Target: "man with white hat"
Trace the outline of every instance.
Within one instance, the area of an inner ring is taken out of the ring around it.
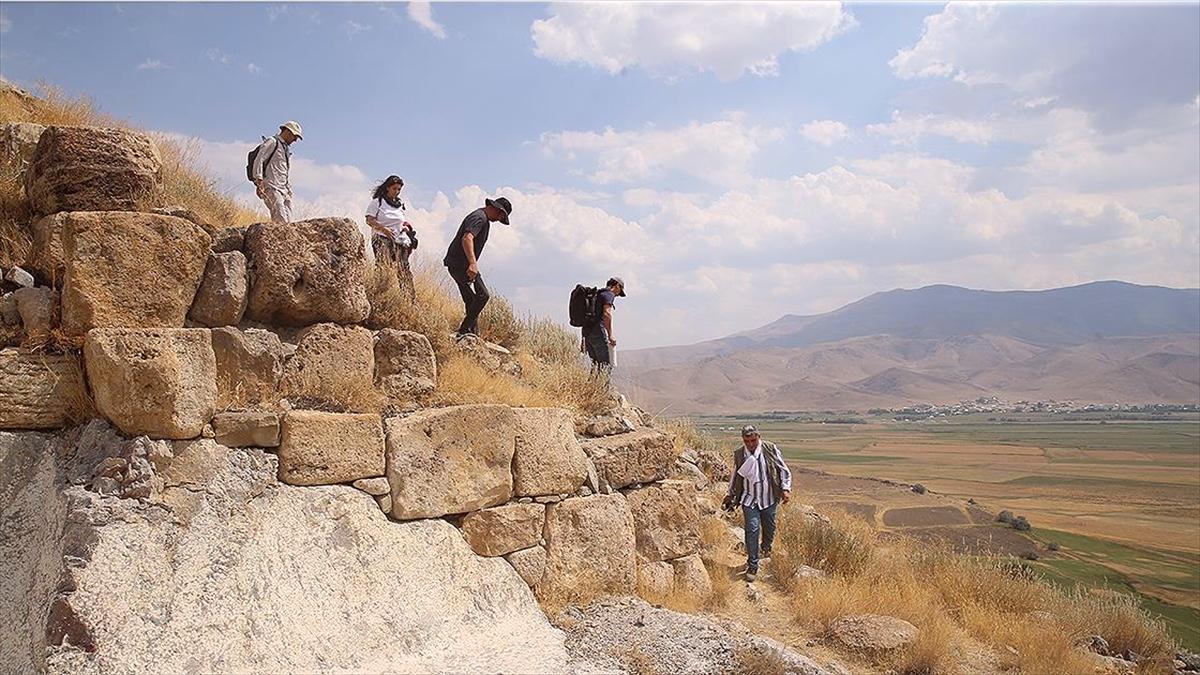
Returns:
[[[272,222],[286,223],[291,221],[291,201],[292,193],[289,180],[290,158],[290,144],[302,139],[302,128],[296,121],[287,121],[281,125],[277,135],[264,139],[256,151],[252,166],[252,177],[258,197],[263,200],[270,212]]]
[[[743,511],[745,539],[747,554],[746,581],[753,582],[757,577],[760,560],[760,531],[762,559],[769,558],[774,538],[777,506],[780,502],[788,503],[791,490],[791,473],[777,445],[762,439],[754,425],[745,425],[741,431],[743,444],[734,451],[734,468],[724,505],[729,511],[740,505]]]

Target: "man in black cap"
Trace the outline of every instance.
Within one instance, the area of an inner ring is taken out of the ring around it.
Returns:
[[[596,294],[594,315],[596,320],[582,327],[581,351],[586,351],[597,371],[606,374],[611,370],[613,363],[613,350],[617,344],[612,327],[612,314],[615,304],[615,296],[626,297],[625,284],[620,277],[612,277],[602,289]]]
[[[489,293],[478,268],[478,259],[484,249],[489,235],[491,222],[499,221],[507,225],[513,208],[510,202],[505,196],[494,199],[485,199],[485,206],[472,212],[465,217],[450,245],[443,261],[459,290],[465,305],[465,316],[455,335],[456,339],[469,335],[478,335],[478,318],[490,298]]]
[[[734,469],[724,505],[728,511],[741,505],[743,511],[745,539],[747,554],[746,581],[753,582],[757,577],[760,560],[760,531],[762,560],[770,557],[775,531],[776,512],[779,502],[788,503],[792,484],[790,471],[777,445],[762,439],[754,425],[745,425],[741,431],[743,443],[734,453]]]

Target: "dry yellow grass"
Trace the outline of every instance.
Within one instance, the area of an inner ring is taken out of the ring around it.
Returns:
[[[1092,658],[1076,645],[1079,637],[1096,634],[1106,638],[1114,651],[1131,650],[1146,658],[1145,672],[1156,672],[1171,661],[1175,647],[1164,626],[1140,609],[1133,598],[1120,595],[1100,596],[1064,593],[1036,578],[1016,561],[958,555],[947,549],[906,540],[880,542],[872,526],[849,515],[834,514],[829,525],[804,519],[798,509],[789,506],[782,509],[779,534],[770,566],[773,583],[794,598],[796,621],[817,634],[824,634],[835,620],[848,615],[871,613],[899,617],[920,628],[919,641],[901,653],[877,658],[877,665],[908,673],[953,672],[963,652],[980,643],[996,654],[1000,666],[1026,673],[1091,672]],[[800,578],[795,571],[801,563],[825,570],[830,576],[825,579]]]

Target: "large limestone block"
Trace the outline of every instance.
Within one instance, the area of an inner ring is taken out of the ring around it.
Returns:
[[[8,584],[0,584],[0,662],[5,672],[34,673],[432,673],[571,673],[561,634],[550,625],[527,586],[503,560],[477,557],[452,525],[436,520],[400,524],[388,521],[370,496],[345,486],[293,487],[276,481],[276,458],[259,450],[229,450],[210,441],[173,443],[173,457],[157,465],[162,487],[151,500],[102,498],[81,485],[63,488],[55,461],[74,452],[56,452],[35,434],[0,434],[0,495],[0,554]],[[13,439],[32,439],[27,449],[13,448]]]
[[[625,497],[618,493],[568,499],[548,507],[545,530],[547,561],[545,575],[536,590],[539,596],[548,599],[581,599],[603,594],[622,595],[635,593],[637,581],[633,517]]]
[[[504,556],[504,557],[528,586],[534,587],[540,582],[544,574],[546,563],[546,550],[540,546],[535,546],[530,548],[512,552]]]
[[[523,408],[514,410],[517,423],[516,445],[513,463],[514,494],[518,496],[532,496],[574,493],[587,479],[587,458],[574,435],[573,416],[569,411],[555,408]]]
[[[671,595],[674,585],[674,568],[671,563],[662,561],[638,561],[637,566],[637,595],[646,601],[657,604],[661,603]]]
[[[515,416],[511,407],[500,405],[465,405],[424,411],[401,418],[387,420],[387,476],[391,485],[394,517],[401,520],[436,517],[473,511],[506,502],[512,495],[511,465],[515,444]]]
[[[464,536],[474,551],[480,555],[492,557],[504,555],[515,551],[537,545],[541,539],[545,516],[545,506],[537,503],[515,503],[472,512],[463,517],[461,525]]]
[[[357,392],[372,389],[374,380],[373,342],[371,331],[358,326],[343,326],[332,323],[322,323],[305,329],[299,334],[296,352],[285,361],[281,388],[283,393],[299,405],[334,405],[345,406],[354,400]]]
[[[594,464],[602,482],[606,481],[614,490],[637,483],[647,483],[665,478],[678,455],[672,435],[651,428],[646,428],[634,432],[583,441],[582,447]]]
[[[222,253],[213,253],[209,255],[204,274],[189,313],[189,317],[198,324],[212,327],[237,325],[240,321],[245,311],[247,300],[246,262],[245,257],[240,251]]]
[[[199,226],[187,220],[158,214],[114,212],[70,213],[66,218],[63,245],[65,277],[62,295],[62,326],[69,335],[81,335],[91,328],[106,327],[169,328],[182,327],[202,277],[209,252],[210,238]]]
[[[218,398],[222,406],[255,403],[275,403],[278,399],[284,360],[287,350],[276,333],[261,329],[240,330],[232,327],[212,328],[212,341],[216,359]]]
[[[404,399],[426,396],[434,391],[437,379],[436,359],[431,345],[427,337],[417,332],[392,329],[384,329],[376,332],[374,348],[375,381],[389,397]]]
[[[700,556],[694,554],[671,561],[674,571],[674,594],[686,602],[701,603],[712,594],[713,590],[710,576]]]
[[[700,547],[699,524],[699,513],[696,502],[696,492],[693,484],[683,481],[667,481],[627,492],[626,494],[634,519],[638,554],[648,561],[663,561],[696,553]]]
[[[122,129],[86,127],[49,127],[42,133],[24,174],[26,193],[33,210],[40,215],[64,211],[142,211],[153,207],[160,195],[161,159],[153,142],[146,135]]]
[[[205,329],[142,329],[104,328],[88,331],[84,345],[84,359],[87,376],[97,409],[127,435],[145,435],[155,438],[185,439],[199,436],[205,424],[213,417],[216,401],[215,358],[209,331]]]
[[[65,426],[74,407],[81,404],[85,396],[82,372],[76,357],[71,355],[35,354],[16,349],[2,349],[0,353],[0,429],[50,429]]]
[[[365,288],[366,261],[363,238],[356,225],[346,218],[324,218],[290,223],[267,223],[254,225],[247,230],[243,247],[247,254],[250,286],[247,317],[268,324],[302,326],[320,322],[357,323],[366,319],[370,309]]]
[[[281,441],[278,450],[280,480],[293,485],[317,485],[349,482],[362,478],[381,475],[384,471],[384,445],[379,416],[375,414],[354,414],[305,411],[289,411],[283,417]]]

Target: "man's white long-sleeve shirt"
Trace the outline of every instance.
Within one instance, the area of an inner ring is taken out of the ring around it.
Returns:
[[[732,495],[737,477],[741,476],[743,480],[743,489],[741,505],[760,509],[769,507],[778,502],[782,495],[773,494],[766,462],[773,462],[779,471],[781,490],[791,491],[791,473],[779,452],[769,452],[760,439],[753,449],[743,448],[746,457],[741,466],[736,468],[730,481],[729,494]]]
[[[264,187],[276,190],[291,195],[289,175],[290,165],[290,147],[277,135],[266,139],[260,145],[253,164],[252,173],[255,180],[263,179]]]

